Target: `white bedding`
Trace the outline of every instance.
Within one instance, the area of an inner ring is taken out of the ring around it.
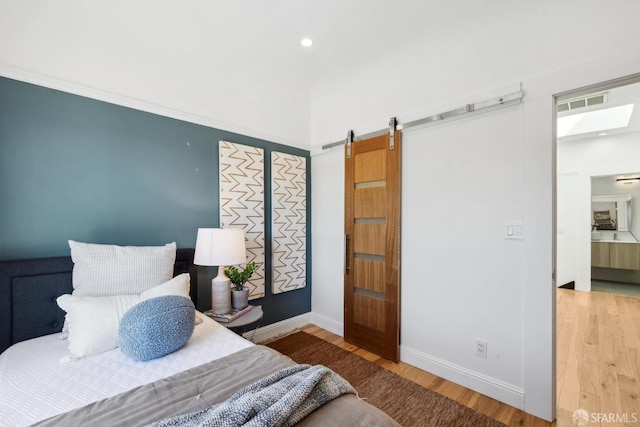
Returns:
[[[44,336],[15,344],[0,355],[0,426],[25,426],[122,392],[233,353],[253,344],[237,335],[198,312],[203,322],[197,325],[189,342],[180,350],[161,358],[145,362],[136,362],[124,355],[118,348],[70,363],[61,364],[60,359],[68,353],[67,341],[59,339],[59,334]]]

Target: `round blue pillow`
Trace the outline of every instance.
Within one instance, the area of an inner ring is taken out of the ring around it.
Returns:
[[[193,332],[195,324],[195,308],[191,300],[182,296],[169,295],[148,299],[134,306],[123,315],[120,323],[118,335],[118,344],[122,352],[133,359],[139,361],[145,361],[161,357],[171,353],[182,347],[190,338]]]

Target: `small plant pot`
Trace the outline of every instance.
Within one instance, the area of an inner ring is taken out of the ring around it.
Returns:
[[[232,289],[231,293],[232,305],[234,309],[241,309],[245,308],[248,304],[249,288],[245,286],[243,290],[237,291],[239,290]]]

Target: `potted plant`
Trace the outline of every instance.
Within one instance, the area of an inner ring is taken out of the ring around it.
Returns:
[[[245,268],[241,270],[234,266],[228,267],[224,270],[225,274],[230,280],[232,284],[232,305],[234,309],[242,309],[248,305],[248,301],[249,287],[244,286],[258,266],[255,262],[248,263]]]

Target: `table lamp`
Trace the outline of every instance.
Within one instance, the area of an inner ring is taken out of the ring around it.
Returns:
[[[194,258],[194,264],[205,266],[218,266],[218,273],[216,277],[212,279],[212,310],[214,314],[221,314],[229,312],[231,308],[230,295],[230,280],[224,273],[225,266],[236,265],[246,262],[246,248],[245,243],[244,230],[235,228],[199,228],[198,230]]]

